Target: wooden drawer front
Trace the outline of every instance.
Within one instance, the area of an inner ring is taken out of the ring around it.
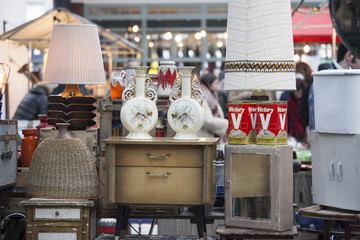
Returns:
[[[34,230],[34,234],[32,239],[43,240],[78,240],[82,239],[81,236],[81,232],[82,228],[80,227],[35,227]]]
[[[139,167],[116,167],[116,194],[115,199],[117,203],[132,204],[202,204],[202,168],[189,168]]]
[[[80,220],[81,216],[81,209],[79,208],[35,208],[34,215],[34,220],[52,219],[71,220]]]
[[[194,146],[156,145],[116,145],[117,149],[116,157],[117,155],[116,163],[117,165],[140,166],[166,166],[189,167],[201,167],[203,159],[203,146]]]
[[[47,240],[51,239],[62,240],[77,240],[77,233],[63,232],[41,232],[39,233],[38,234],[38,240]]]

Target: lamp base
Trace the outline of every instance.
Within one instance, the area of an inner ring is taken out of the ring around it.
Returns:
[[[66,88],[65,89],[60,95],[65,98],[69,97],[73,97],[84,96],[81,92],[79,88],[79,85],[77,84],[66,84]]]
[[[96,124],[96,123],[93,119],[97,115],[91,111],[97,108],[93,105],[96,101],[94,97],[82,96],[64,97],[61,95],[49,95],[48,98],[49,105],[48,103],[49,110],[47,114],[49,118],[48,117],[47,123],[54,126],[58,123],[70,123],[69,130],[84,130]]]
[[[250,100],[264,101],[268,101],[269,100],[269,96],[267,96],[264,90],[256,90],[252,93],[254,94],[250,97]]]

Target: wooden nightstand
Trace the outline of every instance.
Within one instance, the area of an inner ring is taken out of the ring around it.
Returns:
[[[154,138],[150,140],[137,140],[127,139],[123,137],[112,137],[104,140],[106,147],[106,183],[105,200],[117,203],[119,207],[117,229],[120,227],[125,230],[127,221],[128,211],[128,205],[144,205],[157,206],[162,205],[197,206],[199,236],[203,238],[203,233],[206,232],[204,212],[204,204],[213,204],[214,184],[213,161],[215,159],[216,145],[217,138],[201,138],[198,140],[181,141],[170,138]]]
[[[26,207],[26,239],[31,240],[45,240],[49,239],[70,240],[81,240],[95,239],[97,230],[97,228],[95,201],[86,199],[54,199],[32,198],[28,200],[20,203]]]

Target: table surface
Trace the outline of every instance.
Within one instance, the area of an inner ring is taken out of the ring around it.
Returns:
[[[216,228],[216,233],[221,236],[229,236],[259,238],[274,238],[279,239],[281,238],[286,239],[291,238],[295,236],[297,236],[297,229],[294,225],[291,230],[278,232],[280,231],[272,231],[266,230],[268,231],[262,230],[248,229],[238,228],[228,227],[221,225]]]
[[[212,145],[216,143],[218,139],[219,138],[202,138],[191,140],[177,140],[170,137],[155,137],[151,139],[131,139],[124,137],[111,137],[109,138],[103,139],[104,143],[111,144],[156,144],[162,145],[161,144],[183,145]]]
[[[330,220],[349,221],[355,221],[360,219],[360,212],[356,211],[347,210],[336,208],[319,205],[316,205],[304,208],[298,210],[299,215],[306,217],[318,218],[326,220]]]

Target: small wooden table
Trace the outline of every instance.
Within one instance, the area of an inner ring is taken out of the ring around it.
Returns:
[[[297,235],[297,230],[295,226],[290,230],[286,231],[279,232],[275,231],[255,230],[228,227],[222,226],[218,226],[216,230],[216,234],[220,235],[220,240],[241,239],[250,239],[248,238],[257,239],[293,239],[295,235],[296,237]]]
[[[350,239],[352,231],[360,231],[360,225],[358,225],[360,217],[360,212],[341,209],[319,205],[315,205],[306,208],[300,209],[298,212],[300,216],[315,218],[324,219],[324,229],[323,233],[324,237],[324,240],[330,239],[330,234],[331,228],[335,220],[336,221],[344,221],[345,225],[345,230],[344,235],[345,239]]]

